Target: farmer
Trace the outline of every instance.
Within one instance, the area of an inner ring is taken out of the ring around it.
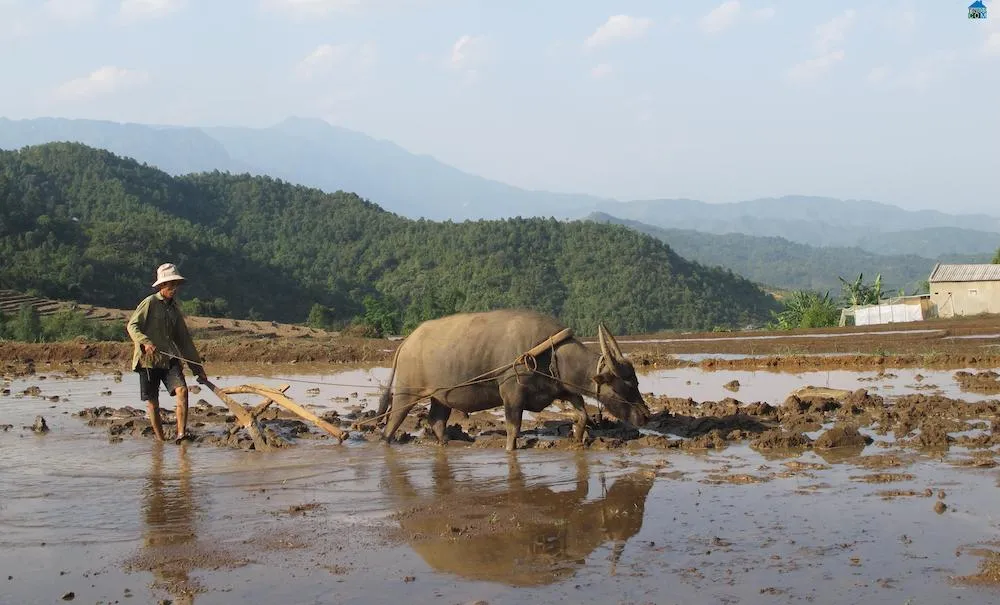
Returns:
[[[156,280],[151,286],[159,291],[141,301],[128,322],[127,330],[134,344],[134,350],[131,367],[138,374],[141,398],[147,402],[147,411],[156,438],[162,442],[164,438],[159,411],[159,389],[161,382],[170,394],[176,397],[177,444],[186,439],[188,392],[180,361],[186,361],[190,369],[201,381],[208,381],[201,358],[195,347],[176,300],[176,295],[185,278],[180,275],[174,264],[166,263],[159,266],[156,273]]]

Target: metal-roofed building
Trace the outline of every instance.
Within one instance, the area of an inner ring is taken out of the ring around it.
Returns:
[[[972,315],[983,313],[1000,313],[1000,264],[939,264],[934,267],[929,279],[931,301],[936,308],[939,317],[948,317]]]

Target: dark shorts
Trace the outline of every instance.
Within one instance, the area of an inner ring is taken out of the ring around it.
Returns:
[[[174,360],[167,369],[157,368],[139,368],[135,371],[139,374],[140,396],[143,401],[158,401],[159,390],[161,382],[171,396],[175,395],[175,390],[179,387],[187,387],[180,363]]]

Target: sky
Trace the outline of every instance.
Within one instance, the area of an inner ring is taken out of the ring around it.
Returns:
[[[527,0],[0,0],[0,116],[14,119],[47,116],[179,125],[268,127],[289,116],[316,117],[434,157],[463,170],[524,188],[600,195],[624,200],[684,197],[715,203],[794,194],[875,200],[911,209],[1000,213],[1000,2],[991,1],[987,20],[968,20],[968,0],[803,1]]]

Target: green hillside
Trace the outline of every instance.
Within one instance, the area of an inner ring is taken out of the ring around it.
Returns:
[[[236,317],[254,316],[284,321],[304,321],[315,303],[329,307],[332,319],[346,321],[365,313],[391,317],[399,327],[453,311],[522,306],[554,313],[582,333],[592,334],[601,319],[617,332],[640,332],[665,329],[700,329],[765,322],[777,303],[753,283],[728,271],[688,262],[656,239],[621,226],[542,219],[519,219],[454,223],[404,219],[350,193],[331,194],[269,178],[215,172],[176,177],[116,155],[77,144],[53,143],[0,154],[0,288],[36,291],[43,296],[128,308],[148,293],[154,269],[160,262],[175,261],[191,281],[183,296],[213,300]]]
[[[878,254],[856,247],[819,247],[798,243],[779,237],[752,236],[738,233],[714,234],[682,229],[667,229],[618,218],[602,213],[593,213],[587,219],[595,222],[625,225],[668,243],[678,254],[704,265],[725,267],[755,282],[778,288],[793,290],[803,289],[839,293],[842,288],[838,276],[850,279],[862,273],[872,276],[880,272],[887,290],[892,293],[904,288],[908,293],[917,290],[928,277],[936,262],[979,263],[988,262],[991,255],[987,253],[975,255],[943,254],[937,257],[921,256],[913,254]]]

